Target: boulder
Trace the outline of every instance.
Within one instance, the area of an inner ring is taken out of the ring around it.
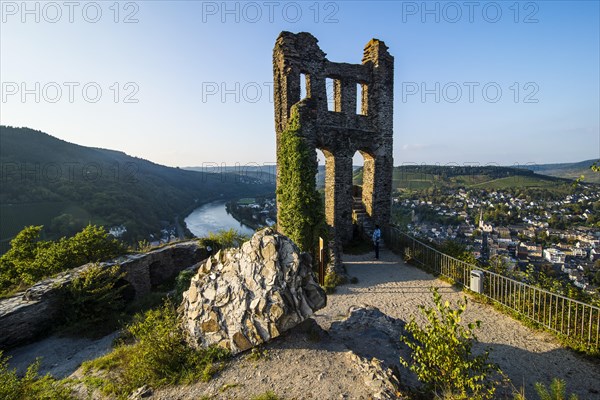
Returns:
[[[315,311],[326,306],[326,295],[319,285],[312,271],[311,257],[306,253],[302,253],[290,239],[267,228],[256,233],[238,249],[223,250],[201,263],[197,273],[192,279],[189,290],[185,292],[179,309],[182,314],[182,324],[189,344],[195,347],[206,347],[212,345],[225,347],[235,354],[270,340],[305,320]]]
[[[349,307],[348,316],[343,320],[333,322],[329,331],[330,335],[344,344],[356,354],[367,359],[376,358],[383,361],[388,366],[397,365],[400,355],[407,357],[410,353],[410,349],[400,341],[400,336],[407,334],[404,321],[388,316],[375,307],[367,305],[359,305]]]

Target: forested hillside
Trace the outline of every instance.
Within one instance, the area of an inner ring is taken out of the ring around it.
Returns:
[[[539,174],[557,177],[573,179],[578,179],[583,175],[584,177],[583,182],[600,183],[600,174],[592,172],[590,168],[593,163],[599,161],[593,159],[580,162],[570,163],[545,164],[537,165],[528,165],[523,167],[533,171]]]
[[[7,242],[26,225],[45,225],[44,236],[49,239],[73,234],[89,223],[110,227],[124,225],[127,231],[122,238],[129,243],[148,238],[151,233],[157,234],[163,226],[175,224],[199,204],[213,200],[252,196],[274,191],[274,184],[261,182],[251,178],[229,173],[217,174],[197,172],[162,166],[143,159],[132,157],[122,152],[81,146],[63,141],[45,133],[31,129],[0,126],[0,250],[6,251]]]
[[[528,169],[494,166],[448,166],[426,165],[416,165],[414,166],[400,166],[394,167],[393,176],[393,189],[405,189],[416,190],[432,188],[468,187],[494,190],[509,187],[536,187],[541,188],[561,186],[572,186],[573,180],[554,177],[538,174]],[[357,184],[362,184],[363,169],[359,168],[354,171],[353,181]]]

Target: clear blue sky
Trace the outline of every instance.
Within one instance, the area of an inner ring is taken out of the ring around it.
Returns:
[[[2,84],[1,124],[32,127],[77,144],[114,149],[170,166],[197,166],[206,163],[265,163],[275,161],[275,139],[271,90],[273,44],[281,30],[312,32],[331,61],[360,63],[364,45],[373,37],[384,40],[395,59],[394,163],[512,164],[566,162],[600,157],[599,1],[474,2],[372,2],[362,1],[340,2],[216,2],[168,1],[100,2],[76,2],[72,9],[62,3],[29,2],[23,10],[23,2],[2,1],[0,72]],[[230,90],[223,98],[222,88]],[[422,97],[422,88],[430,91]]]

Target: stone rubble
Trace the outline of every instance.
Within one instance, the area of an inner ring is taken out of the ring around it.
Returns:
[[[223,250],[204,261],[191,281],[189,290],[184,293],[184,297],[179,309],[182,314],[182,324],[189,343],[194,347],[221,346],[230,350],[235,354],[270,340],[305,320],[317,310],[326,306],[326,296],[313,274],[311,257],[306,253],[301,253],[296,245],[286,237],[267,228],[258,232],[238,249]]]
[[[385,368],[380,360],[373,358],[370,361],[365,358],[361,357],[350,351],[345,354],[355,363],[356,368],[362,373],[364,384],[372,391],[374,399],[383,400],[401,399],[402,395],[398,389],[400,385],[399,381],[390,368]]]

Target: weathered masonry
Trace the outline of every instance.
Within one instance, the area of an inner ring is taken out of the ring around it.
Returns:
[[[315,174],[317,161],[316,149],[320,149],[326,157],[325,212],[327,224],[333,228],[335,245],[340,245],[352,238],[353,195],[358,196],[372,224],[386,225],[390,218],[393,161],[392,156],[393,134],[393,86],[394,60],[383,41],[373,39],[365,45],[362,64],[354,64],[331,62],[317,44],[318,40],[309,33],[298,33],[282,32],[277,39],[273,56],[275,121],[277,137],[277,152],[280,153],[280,135],[287,129],[293,105],[297,110],[302,128],[302,136],[314,154]],[[362,193],[353,190],[353,156],[358,150],[364,158],[364,169]],[[333,92],[328,103],[327,82],[333,82]]]
[[[89,268],[93,264],[86,264],[80,267],[63,272],[54,277],[39,282],[25,291],[4,299],[0,299],[0,349],[5,349],[33,341],[39,337],[52,333],[55,325],[60,322],[60,317],[63,310],[61,288],[68,284],[82,272]],[[122,295],[126,301],[141,297],[150,292],[152,288],[176,277],[178,273],[184,269],[192,266],[208,257],[209,252],[196,241],[187,241],[173,244],[141,254],[131,254],[100,264],[107,267],[117,264],[121,266],[121,271],[125,272],[125,277],[117,285],[128,284]]]

